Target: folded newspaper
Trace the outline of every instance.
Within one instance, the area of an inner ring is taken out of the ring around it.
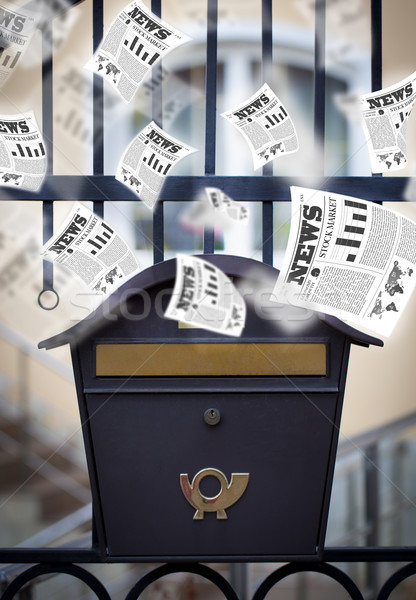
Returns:
[[[282,103],[266,83],[255,94],[237,106],[220,114],[240,131],[246,140],[252,153],[254,168],[258,168],[280,156],[296,152],[299,147],[297,134],[292,120]]]
[[[33,192],[38,191],[42,184],[46,173],[47,167],[46,149],[33,112],[29,111],[23,114],[9,115],[0,115],[0,186],[16,187]]]
[[[152,121],[131,142],[124,153],[118,165],[116,172],[116,179],[132,190],[144,203],[148,208],[153,209],[156,203],[166,177],[173,166],[186,156],[198,150],[167,134]]]
[[[127,103],[131,101],[137,89],[150,70],[166,55],[174,48],[190,40],[190,38],[152,13],[140,0],[135,0],[127,5],[116,17],[94,55],[85,66],[102,77],[112,85]]]
[[[13,72],[17,69],[34,33],[35,27],[35,14],[27,7],[12,8],[9,6],[1,4],[0,9],[1,18],[0,27],[0,86],[2,86]]]
[[[94,292],[107,295],[120,285],[138,269],[138,264],[132,252],[124,241],[106,222],[80,203],[76,203],[56,234],[45,243],[41,251],[41,255],[44,259],[61,264],[74,273]]]
[[[292,218],[289,240],[281,270],[272,295],[273,301],[291,304],[327,313],[387,336],[391,334],[407,303],[416,283],[416,223],[391,210],[370,202],[344,195],[291,186],[292,208]]]
[[[240,336],[245,325],[246,307],[243,299],[228,277],[219,269],[205,260],[188,255],[178,254],[176,259],[177,263],[176,278],[173,292],[164,317],[208,330],[231,336]]]
[[[406,167],[408,163],[406,152],[406,135],[408,119],[416,99],[416,71],[398,83],[378,91],[361,96],[361,108],[368,149],[370,155],[372,173],[380,173],[398,170]]]
[[[248,224],[249,209],[241,203],[233,200],[220,189],[218,188],[205,187],[202,196],[196,201],[191,203],[190,207],[182,214],[180,220],[183,225],[188,226],[202,226],[212,228],[217,227],[225,231],[233,223]]]

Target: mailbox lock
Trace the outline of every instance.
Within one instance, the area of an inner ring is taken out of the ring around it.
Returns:
[[[221,418],[221,415],[219,410],[214,408],[210,408],[206,410],[204,414],[204,418],[205,422],[209,425],[214,425],[218,424]]]

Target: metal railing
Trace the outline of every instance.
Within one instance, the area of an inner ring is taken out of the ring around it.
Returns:
[[[215,172],[216,150],[218,0],[208,0],[207,9],[205,93],[206,97],[205,122],[205,159],[204,176],[169,176],[162,189],[153,217],[153,251],[154,263],[164,260],[164,202],[183,202],[185,189],[189,198],[195,198],[200,191],[207,186],[217,187],[243,202],[262,202],[262,241],[263,261],[272,265],[274,244],[273,223],[273,207],[275,202],[290,202],[290,185],[303,185],[302,176],[296,177],[272,176],[272,165],[265,165],[262,176],[218,176]],[[137,197],[112,176],[104,175],[104,143],[102,134],[104,127],[104,109],[103,80],[98,76],[94,76],[93,98],[94,154],[92,175],[78,176],[63,176],[53,175],[53,93],[52,78],[46,76],[53,71],[52,57],[43,62],[43,134],[48,147],[49,167],[42,193],[43,205],[43,240],[48,240],[53,233],[53,202],[77,200],[92,201],[96,213],[103,216],[105,201],[116,198],[120,201],[137,201]],[[325,53],[325,12],[326,0],[317,0],[315,15],[315,64],[313,85],[315,152],[320,158],[321,172],[316,175],[323,175],[323,157],[322,142],[325,136],[325,104],[326,75],[323,57]],[[380,202],[401,199],[407,183],[407,177],[369,177],[363,176],[337,177],[325,176],[321,185],[322,189],[329,189],[334,193],[343,193],[347,188],[349,195],[361,197],[364,191],[366,200]],[[371,25],[372,39],[371,72],[372,90],[380,89],[382,81],[382,0],[371,0]],[[262,68],[265,77],[270,72],[273,61],[273,0],[262,0]],[[103,36],[103,0],[93,0],[93,45],[96,50]],[[44,290],[53,290],[53,264],[44,261]],[[214,232],[207,228],[204,233],[204,253],[214,253]],[[8,192],[15,199],[39,201],[38,195],[16,189]],[[151,11],[161,16],[162,0],[151,0]],[[79,4],[84,0],[70,0],[72,6]],[[154,118],[162,126],[156,108]]]

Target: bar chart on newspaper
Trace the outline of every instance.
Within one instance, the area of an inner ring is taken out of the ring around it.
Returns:
[[[11,152],[12,156],[20,158],[26,158],[41,157],[46,155],[44,146],[42,142],[39,142],[39,144],[35,146],[22,146],[22,144],[18,143],[15,145],[15,149],[12,149]]]
[[[0,48],[0,55],[1,65],[2,67],[6,67],[12,69],[14,68],[19,60],[22,54],[21,50],[15,53],[14,54],[13,49],[11,53],[9,48]],[[9,50],[9,53],[4,54],[5,50]]]
[[[141,42],[138,46],[137,43],[140,37],[136,36],[132,39],[134,40],[128,39],[124,39],[124,46],[138,57],[143,62],[147,62],[148,66],[152,66],[157,60],[161,55],[158,53],[154,53],[149,57],[149,52],[144,50],[144,46]]]
[[[359,249],[364,240],[365,230],[365,224],[367,220],[367,205],[362,203],[345,199],[344,204],[345,221],[342,226],[343,234],[335,239],[335,249],[332,255],[335,260],[345,261],[352,263],[356,260]]]
[[[161,164],[158,158],[155,158],[155,153],[152,153],[150,157],[144,156],[143,159],[143,163],[147,164],[148,167],[151,168],[159,173],[163,175],[167,175],[167,174],[170,169],[172,165],[170,164]]]
[[[283,121],[288,115],[283,106],[278,107],[280,111],[278,114],[274,113],[270,114],[271,115],[266,115],[266,120],[265,125],[264,125],[266,129],[270,129],[270,127],[273,127]]]

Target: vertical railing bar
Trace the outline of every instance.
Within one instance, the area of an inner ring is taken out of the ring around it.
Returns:
[[[272,86],[273,66],[273,43],[272,10],[272,0],[262,0],[262,73],[263,83],[267,83]],[[265,264],[273,265],[273,201],[263,201],[262,206],[262,259]],[[263,168],[263,176],[269,176],[273,175],[273,162],[266,164]]]
[[[154,208],[153,217],[153,260],[154,264],[164,261],[164,206],[163,202],[158,202]]]
[[[163,116],[162,95],[163,81],[161,81],[160,85],[156,85],[154,89],[152,87],[152,118],[156,123],[159,127],[163,128]],[[162,11],[162,0],[151,0],[151,10],[156,16],[161,17]],[[159,72],[159,70],[162,75],[162,60],[160,60],[157,65],[152,71],[152,77],[154,72]]]
[[[206,102],[205,137],[205,175],[215,175],[216,149],[216,112],[217,90],[217,54],[218,32],[218,0],[208,0],[207,5],[207,33],[206,66],[205,80]],[[214,253],[214,230],[210,228],[204,228],[204,239],[203,241],[204,253]]]
[[[373,92],[382,89],[382,0],[371,0],[371,87]],[[372,177],[382,177],[382,173],[373,173]]]
[[[272,0],[262,0],[262,73],[263,83],[265,82],[272,86],[273,72],[273,39],[272,16]]]
[[[44,200],[42,204],[43,222],[43,245],[52,237],[53,233],[53,201],[48,201]],[[43,285],[42,283],[43,290],[53,290],[53,263],[45,260],[43,260]]]
[[[50,51],[50,46],[43,36],[42,41],[42,125],[43,135],[47,153],[47,174],[53,174],[53,57]]]
[[[42,128],[44,141],[47,151],[47,174],[53,174],[53,55],[50,51],[50,45],[43,35],[42,40]],[[43,201],[42,205],[43,221],[43,243],[46,243],[53,234],[53,201]],[[43,290],[53,290],[53,262],[43,260]]]
[[[164,261],[164,206],[163,202],[158,202],[154,208],[153,217],[153,260],[154,264]],[[152,119],[161,127],[163,126],[162,119],[163,110],[162,103],[162,83],[160,86],[156,86],[156,90],[152,90]],[[162,11],[162,0],[151,0],[151,10],[156,16],[161,17]],[[158,68],[162,67],[160,62]]]
[[[104,94],[103,90],[104,82],[103,78],[94,73],[93,98],[93,171],[94,175],[103,175],[104,171]],[[104,4],[103,0],[93,0],[93,48],[94,54],[97,49],[103,37],[104,25]],[[93,205],[94,212],[103,218],[104,210],[104,202],[101,200],[94,200]]]
[[[217,66],[218,14],[218,0],[208,0],[207,17],[207,39],[206,62],[206,73],[205,80],[206,102],[205,153],[205,175],[215,175],[216,145],[216,107],[217,85]]]
[[[382,89],[382,0],[371,0],[371,42],[372,46],[371,71],[371,81],[372,91],[376,91]]]
[[[379,528],[380,518],[379,493],[379,448],[377,443],[370,445],[366,450],[365,455],[365,512],[367,531],[365,542],[366,546],[373,547],[378,547],[380,542]],[[378,564],[369,562],[367,565],[367,588],[370,598],[376,598],[376,592],[379,588]]]
[[[326,0],[315,0],[315,35],[314,58],[314,133],[315,149],[316,155],[321,157],[321,166],[322,176],[324,173],[324,163],[325,151],[324,147],[325,131],[325,103],[326,83],[325,60],[326,34],[325,28],[326,6]]]

